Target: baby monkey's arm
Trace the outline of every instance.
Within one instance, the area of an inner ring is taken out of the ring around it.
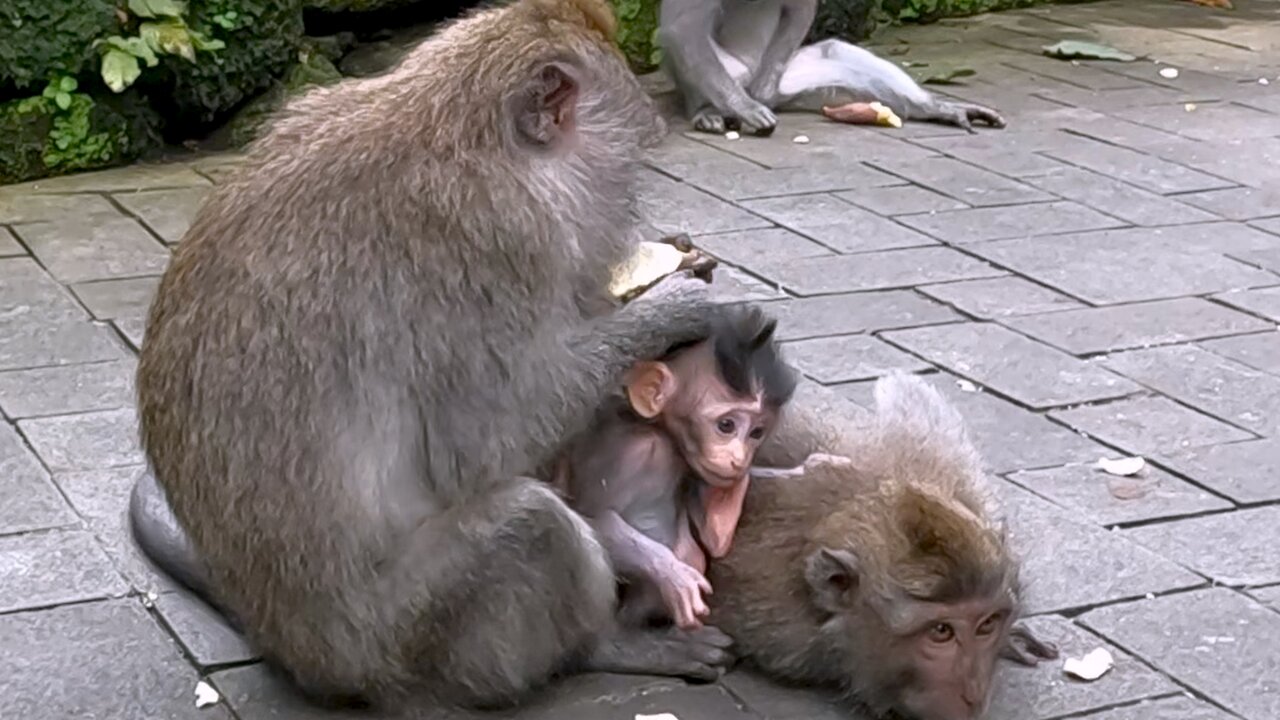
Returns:
[[[701,625],[700,618],[709,612],[701,594],[711,594],[711,586],[703,574],[680,559],[667,547],[649,538],[632,526],[616,511],[609,509],[590,521],[620,573],[649,580],[657,586],[670,613],[678,626],[684,628],[695,628]]]

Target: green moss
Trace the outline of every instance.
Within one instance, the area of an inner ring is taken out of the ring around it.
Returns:
[[[642,74],[656,69],[661,62],[661,53],[656,41],[659,0],[611,0],[618,22],[617,42],[635,73]]]
[[[100,102],[83,93],[71,93],[66,109],[61,108],[50,98],[37,96],[0,104],[0,148],[0,183],[18,182],[68,172],[104,167],[134,159],[155,143],[154,118],[146,110],[127,100]]]
[[[88,69],[97,56],[91,46],[94,39],[112,34],[119,26],[114,0],[4,0],[0,5],[0,98],[20,97],[43,86],[50,77],[62,75],[77,75]]]

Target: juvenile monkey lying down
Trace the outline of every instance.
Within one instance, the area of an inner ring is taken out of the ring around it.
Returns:
[[[989,702],[997,657],[1008,657],[1028,666],[1058,655],[1056,648],[1014,625],[1020,611],[1019,561],[1011,551],[1001,514],[958,413],[925,381],[913,375],[893,375],[877,382],[875,419],[870,432],[854,440],[849,458],[811,456],[806,465],[785,472],[755,472],[732,548],[725,558],[711,560],[707,576],[714,589],[709,621],[734,639],[736,653],[775,678],[836,689],[877,715],[894,714],[917,720],[974,720],[982,716]]]

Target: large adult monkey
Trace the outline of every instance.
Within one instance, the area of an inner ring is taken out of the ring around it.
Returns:
[[[642,147],[662,136],[664,125],[610,41],[615,21],[604,0],[522,0],[460,20],[417,48],[391,74],[317,90],[296,102],[252,149],[246,169],[205,201],[164,276],[149,317],[138,373],[142,439],[158,484],[192,546],[177,555],[194,566],[209,597],[238,623],[254,645],[315,697],[390,702],[423,692],[442,704],[491,705],[509,701],[566,667],[714,677],[727,660],[725,636],[714,631],[622,631],[614,628],[614,578],[604,551],[587,525],[544,484],[518,476],[548,460],[561,440],[582,429],[628,367],[707,332],[711,305],[702,281],[678,275],[616,311],[584,318],[581,289],[607,287],[610,268],[632,252],[632,181]]]
[[[800,47],[813,23],[820,0],[661,0],[658,37],[668,69],[684,100],[687,115],[697,130],[718,133],[734,122],[750,133],[770,134],[777,125],[775,109],[820,110],[823,106],[879,101],[903,119],[950,123],[971,130],[973,120],[1002,128],[1006,123],[995,110],[975,104],[943,100],[923,88],[898,66],[846,41],[831,39]]]

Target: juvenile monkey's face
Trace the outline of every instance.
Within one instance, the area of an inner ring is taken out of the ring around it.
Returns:
[[[681,420],[672,426],[690,466],[701,479],[713,487],[724,488],[742,481],[750,468],[756,452],[772,430],[776,413],[766,405],[760,392],[747,397],[738,396],[718,378],[703,376],[698,378],[695,385],[679,401],[673,411]]]

